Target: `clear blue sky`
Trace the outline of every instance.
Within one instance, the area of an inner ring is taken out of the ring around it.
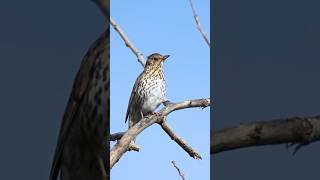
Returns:
[[[136,1],[111,1],[111,16],[115,19],[138,49],[143,53],[145,57],[154,52],[171,55],[164,67],[167,86],[167,94],[169,99],[174,102],[190,99],[210,97],[210,53],[207,45],[196,28],[191,9],[188,0],[180,1],[172,1],[166,0],[158,1],[138,0]],[[129,152],[124,155],[111,171],[111,179],[116,180],[137,179],[141,180],[174,179],[181,179],[171,163],[173,159],[185,174],[187,179],[210,179],[210,155],[209,148],[210,120],[209,109],[194,108],[174,112],[168,116],[168,122],[177,133],[202,155],[203,160],[194,160],[163,132],[159,125],[153,125],[137,137],[137,143],[141,148],[140,152]],[[127,126],[124,121],[129,97],[136,78],[143,69],[132,52],[126,47],[116,32],[112,28],[111,35],[111,133],[125,131]],[[210,36],[210,0],[193,2],[205,32]]]

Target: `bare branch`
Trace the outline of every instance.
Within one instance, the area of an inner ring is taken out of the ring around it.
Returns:
[[[303,146],[316,141],[320,141],[320,116],[315,116],[311,117],[296,117],[284,119],[279,119],[268,121],[263,121],[244,124],[234,127],[224,129],[211,133],[211,146],[210,150],[211,154],[216,154],[220,152],[242,148],[247,147],[288,143],[298,144],[296,148],[295,147],[295,152]]]
[[[165,119],[158,124],[162,127],[162,128],[169,136],[172,140],[173,140],[181,147],[192,157],[196,159],[202,159],[201,155],[197,152],[190,146],[170,128]],[[110,141],[115,141],[121,139],[125,132],[119,132],[110,135]]]
[[[181,172],[180,168],[176,165],[175,161],[171,161],[171,162],[178,172],[180,176],[182,179],[182,180],[186,180],[185,177],[184,173]]]
[[[209,47],[210,49],[210,41],[206,34],[207,33],[204,33],[198,16],[196,13],[195,9],[193,5],[192,0],[189,0],[190,5],[192,9],[193,14],[197,27],[197,28],[201,34],[205,41]]]
[[[111,16],[110,18],[110,22],[113,27],[118,33],[125,43],[126,46],[135,54],[138,59],[138,60],[143,67],[144,67],[145,63],[145,61],[142,53],[139,52],[139,51],[133,44],[129,39],[121,28],[115,21]]]
[[[202,158],[199,153],[198,153],[190,146],[180,137],[170,128],[165,119],[161,123],[159,123],[162,128],[170,137],[173,140],[181,147],[192,157],[195,159],[202,159]]]
[[[110,167],[111,169],[114,165],[122,156],[128,149],[131,141],[139,134],[145,129],[155,123],[161,123],[167,115],[174,111],[181,109],[197,107],[205,107],[210,106],[210,100],[208,97],[207,99],[203,99],[189,100],[178,103],[172,104],[170,104],[166,106],[162,109],[160,110],[159,114],[149,116],[142,119],[127,131],[111,150],[110,155]]]

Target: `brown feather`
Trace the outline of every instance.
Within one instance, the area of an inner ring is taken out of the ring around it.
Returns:
[[[105,162],[107,158],[107,153],[109,149],[106,145],[107,135],[108,137],[109,106],[109,50],[107,55],[105,50],[109,49],[109,28],[95,41],[88,51],[83,60],[75,79],[70,98],[67,105],[63,118],[59,134],[58,141],[50,175],[50,180],[56,180],[60,174],[62,180],[103,179],[107,175],[105,174],[108,164]],[[102,103],[97,104],[98,99],[94,99],[92,93],[99,92]],[[99,90],[93,83],[93,82],[101,83]]]

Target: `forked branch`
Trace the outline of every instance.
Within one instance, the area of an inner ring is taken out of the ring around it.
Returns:
[[[207,99],[203,99],[189,100],[178,103],[170,104],[166,106],[162,109],[160,110],[159,114],[149,116],[142,119],[122,135],[121,136],[117,135],[111,135],[111,137],[121,137],[121,138],[111,150],[110,155],[110,168],[112,168],[115,164],[122,156],[125,152],[127,152],[131,141],[145,129],[150,126],[156,123],[162,124],[161,123],[165,118],[168,115],[172,112],[177,110],[189,108],[200,107],[206,107],[210,106],[210,100],[208,97]],[[196,154],[192,157],[196,158]]]

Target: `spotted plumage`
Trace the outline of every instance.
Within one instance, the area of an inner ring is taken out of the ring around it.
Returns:
[[[131,95],[128,106],[126,116],[126,121],[128,120],[129,128],[138,122],[145,114],[153,113],[156,108],[162,103],[167,102],[166,92],[165,81],[163,69],[163,62],[170,56],[166,55],[164,56],[158,53],[154,53],[149,56],[146,63],[144,70],[138,77],[135,82]]]
[[[109,117],[110,113],[109,106],[110,105],[109,98],[109,29],[102,34],[96,42],[92,45],[82,61],[80,68],[75,79],[71,95],[64,115],[59,134],[58,141],[50,175],[50,180],[57,180],[60,174],[60,180],[100,180],[107,179],[109,166],[108,160],[109,154],[108,131],[109,133]]]

